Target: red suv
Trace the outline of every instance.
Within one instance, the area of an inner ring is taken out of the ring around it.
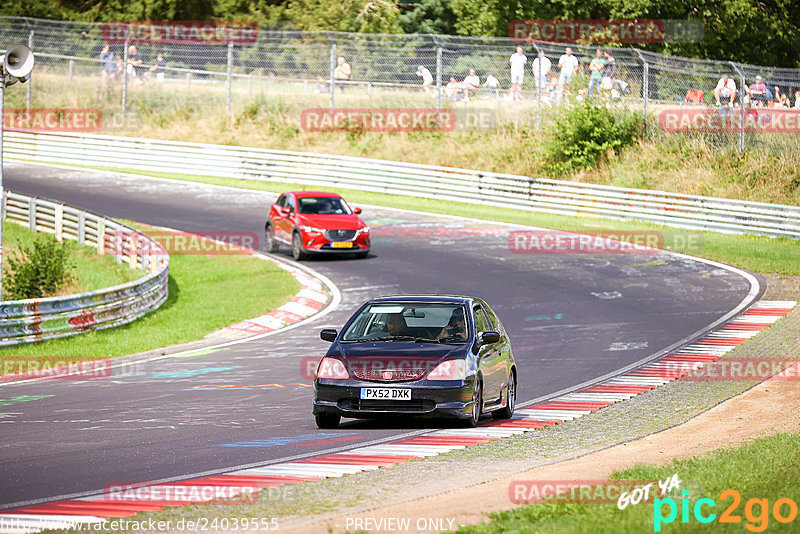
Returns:
[[[304,191],[284,193],[270,209],[265,229],[265,239],[266,247],[269,252],[277,252],[281,244],[291,245],[294,260],[301,260],[311,253],[353,253],[360,258],[367,257],[370,247],[369,227],[357,216],[361,212],[360,208],[351,209],[342,197],[333,193]]]

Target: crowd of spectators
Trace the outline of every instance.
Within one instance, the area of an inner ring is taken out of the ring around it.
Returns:
[[[553,105],[559,105],[563,99],[573,97],[573,83],[575,75],[581,71],[581,61],[575,56],[571,47],[566,47],[556,66],[541,49],[530,64],[522,46],[517,48],[508,61],[511,84],[509,90],[505,90],[493,72],[487,72],[483,82],[474,67],[462,81],[452,75],[442,90],[442,95],[454,101],[467,101],[479,94],[478,90],[481,86],[485,88],[484,97],[498,100],[519,101],[523,99],[526,68],[529,64],[533,79],[531,91],[527,91],[535,101],[540,96],[544,102]],[[609,101],[620,96],[628,91],[628,84],[617,79],[617,65],[611,50],[598,49],[590,63],[583,66],[589,77],[589,87],[578,92],[582,98],[591,98]],[[435,96],[434,79],[429,69],[420,65],[415,73],[423,79],[422,88],[427,94]]]
[[[102,49],[99,55],[99,59],[101,63],[101,84],[104,89],[111,83],[121,81],[125,74],[130,82],[136,81],[140,85],[144,84],[151,73],[157,85],[164,84],[167,63],[162,53],[158,51],[155,61],[152,65],[146,64],[144,58],[135,45],[129,45],[127,52],[127,65],[122,55],[115,55],[107,43]]]
[[[791,108],[800,109],[800,90],[795,90],[793,104],[789,94],[782,92],[778,85],[764,83],[762,76],[757,75],[752,84],[744,86],[744,94],[740,94],[735,79],[727,74],[723,74],[713,91],[716,106],[732,108],[737,107],[743,102],[746,107],[759,108]],[[703,97],[696,98],[688,93],[698,92],[702,95],[702,91],[687,91],[686,101],[703,104]]]

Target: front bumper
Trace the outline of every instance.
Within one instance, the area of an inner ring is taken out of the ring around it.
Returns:
[[[354,239],[345,241],[333,241],[326,238],[324,234],[314,233],[303,233],[302,240],[303,252],[307,253],[336,254],[359,253],[363,254],[369,252],[370,248],[370,239],[368,234],[362,234],[356,235]],[[349,243],[349,247],[343,248],[335,247],[333,243]]]
[[[474,377],[469,377],[463,381],[443,381],[381,382],[354,380],[315,380],[315,392],[313,407],[313,414],[325,413],[338,414],[345,417],[360,418],[382,417],[388,415],[406,415],[467,418],[471,417],[472,407],[472,396],[474,389]],[[363,387],[411,389],[411,400],[396,401],[388,400],[360,400],[360,392]]]

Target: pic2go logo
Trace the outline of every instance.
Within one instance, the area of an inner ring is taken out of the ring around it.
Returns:
[[[751,498],[745,503],[744,512],[747,522],[744,527],[751,532],[762,532],[767,529],[769,523],[770,511],[775,520],[783,524],[789,524],[798,517],[798,506],[796,502],[788,498],[777,499],[770,508],[769,498]],[[690,523],[690,510],[697,522],[705,524],[712,523],[718,516],[711,511],[718,505],[712,498],[702,498],[696,501],[692,507],[688,497],[689,491],[684,488],[680,506],[681,523]],[[661,532],[663,524],[670,524],[677,519],[679,508],[675,500],[671,498],[655,498],[653,505],[654,509],[653,522],[654,532]],[[742,517],[735,513],[742,500],[740,493],[736,490],[728,489],[720,493],[719,498],[722,502],[732,498],[730,505],[719,516],[718,523],[733,523],[738,524],[742,522]],[[664,516],[665,507],[669,512]]]

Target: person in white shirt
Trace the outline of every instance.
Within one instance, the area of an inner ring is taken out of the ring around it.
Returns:
[[[417,76],[423,77],[423,82],[422,86],[424,91],[428,94],[433,94],[433,88],[432,90],[434,80],[430,70],[420,64],[416,72]]]
[[[735,81],[726,74],[719,80],[714,92],[717,106],[726,105],[733,107],[737,92]]]
[[[535,86],[538,88],[543,88],[547,83],[547,77],[551,69],[551,61],[546,56],[543,50],[540,50],[537,58],[532,63],[532,71],[535,81]]]
[[[486,94],[487,98],[491,94],[496,101],[499,95],[499,91],[497,90],[501,87],[499,80],[494,76],[492,72],[488,72],[486,79],[483,85],[487,89]]]
[[[560,103],[562,95],[565,89],[569,91],[573,77],[577,71],[579,66],[579,61],[574,55],[571,47],[565,47],[565,53],[560,57],[558,65],[560,69],[560,73],[558,85],[559,88],[558,103]]]
[[[480,85],[480,79],[477,75],[475,69],[470,69],[469,74],[463,81],[465,89],[466,96],[470,97],[474,96],[474,89],[477,89]]]
[[[511,73],[511,92],[512,100],[520,100],[524,75],[524,71],[527,60],[522,47],[516,47],[516,53],[511,56],[509,61]]]

